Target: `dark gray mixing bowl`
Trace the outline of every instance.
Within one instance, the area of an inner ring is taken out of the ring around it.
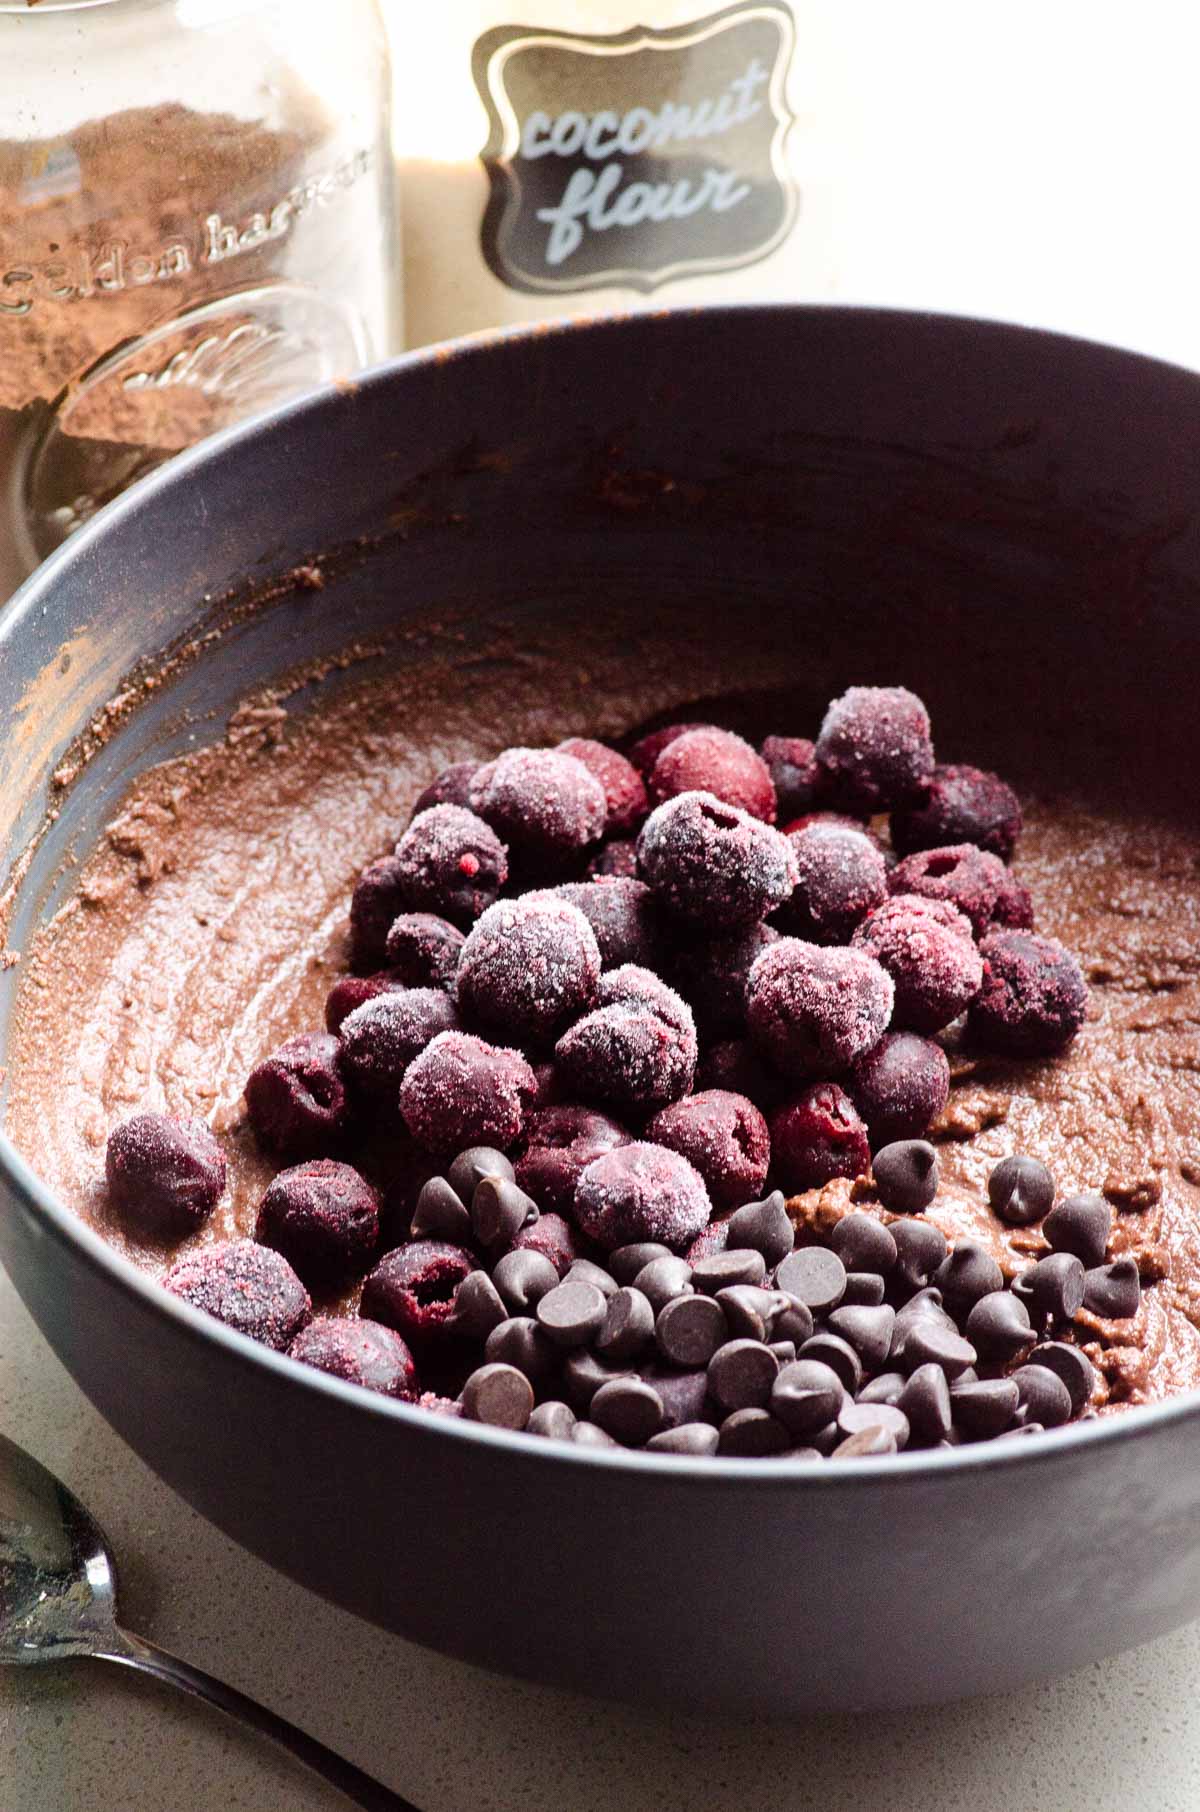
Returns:
[[[1144,358],[1016,328],[877,311],[752,309],[692,312],[525,333],[399,360],[349,391],[330,391],[180,459],[121,499],[42,568],[0,619],[0,848],[17,886],[9,937],[18,950],[53,906],[132,775],[149,761],[218,733],[242,691],[297,661],[452,610],[484,637],[493,611],[569,634],[572,611],[632,612],[644,634],[726,637],[735,687],[738,643],[774,650],[795,691],[819,699],[853,678],[914,683],[963,748],[998,753],[1017,712],[1044,728],[1046,760],[1115,775],[1130,744],[1158,753],[1164,788],[1197,772],[1200,379]],[[265,1559],[352,1610],[443,1651],[599,1694],[785,1713],[930,1701],[1015,1687],[1153,1637],[1200,1611],[1200,1402],[1193,1396],[1026,1442],[846,1464],[699,1462],[579,1450],[439,1420],[300,1369],[169,1299],[79,1223],[6,1145],[0,1153],[0,1255],[45,1334],[88,1395],[128,1442],[201,1512]],[[177,656],[160,688],[113,721],[46,824],[53,770],[140,659],[174,647]],[[332,549],[323,590],[270,582]],[[199,654],[195,631],[219,630]]]

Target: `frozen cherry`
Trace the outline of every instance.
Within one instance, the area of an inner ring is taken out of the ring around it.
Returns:
[[[703,792],[689,792],[669,800],[650,814],[637,841],[640,872],[664,905],[680,917],[712,933],[747,927],[765,917],[790,895],[796,880],[795,856],[786,838],[758,819]]]
[[[730,1038],[746,1032],[746,985],[751,967],[764,950],[778,941],[780,933],[767,925],[759,924],[715,938],[690,940],[680,945],[674,953],[673,981],[692,1007],[699,1033],[706,1039]]]
[[[630,1135],[614,1120],[592,1108],[572,1105],[560,1105],[539,1109],[529,1118],[526,1149],[516,1166],[516,1182],[542,1207],[570,1214],[578,1178],[585,1166],[607,1151],[630,1142]]]
[[[600,952],[590,923],[579,909],[553,893],[536,893],[492,906],[473,928],[464,945],[457,973],[457,995],[462,1014],[491,1031],[517,1041],[551,1041],[564,1022],[587,1010],[594,1000],[601,971]]]
[[[767,1112],[785,1098],[787,1087],[780,1075],[767,1062],[747,1037],[723,1041],[708,1047],[701,1056],[696,1072],[696,1085],[702,1089],[721,1089],[746,1096]]]
[[[596,1009],[580,1018],[559,1040],[555,1048],[555,1064],[575,1092],[588,1101],[598,1101],[637,1113],[648,1113],[688,1093],[693,1083],[698,1050],[694,1021],[686,1002],[651,972],[630,964],[602,975]]]
[[[414,802],[412,813],[413,818],[433,806],[442,804],[469,807],[470,784],[479,765],[474,759],[455,763],[444,769],[427,785]]]
[[[601,845],[592,856],[587,865],[586,874],[591,879],[613,878],[620,879],[638,879],[637,849],[634,841],[626,839],[614,839]]]
[[[287,1041],[251,1071],[244,1089],[249,1120],[262,1144],[282,1157],[296,1159],[324,1155],[337,1145],[345,1129],[348,1113],[346,1093],[339,1066],[339,1040],[330,1034],[304,1033]]]
[[[280,1253],[247,1239],[210,1245],[185,1255],[168,1271],[162,1283],[170,1293],[239,1332],[281,1352],[287,1348],[311,1311],[311,1301],[294,1269]]]
[[[636,1142],[617,1148],[593,1161],[581,1174],[576,1192],[575,1215],[584,1233],[608,1251],[639,1241],[656,1241],[675,1249],[687,1245],[710,1220],[711,1204],[701,1176],[683,1156],[652,1143]]]
[[[282,1253],[308,1288],[325,1293],[365,1270],[378,1242],[380,1205],[376,1191],[352,1166],[331,1160],[316,1160],[279,1172],[268,1187],[258,1210],[255,1240]]]
[[[969,1016],[969,1030],[975,1041],[986,1049],[1011,1055],[1046,1056],[1060,1051],[1072,1040],[1086,1018],[1087,988],[1077,960],[1056,940],[1020,930],[999,930],[989,933],[980,947],[983,960],[983,984]]]
[[[815,1085],[777,1110],[769,1119],[773,1176],[779,1187],[792,1193],[819,1187],[836,1177],[854,1178],[869,1171],[870,1153],[866,1128],[849,1096],[838,1085],[826,1082]]]
[[[457,925],[468,928],[495,900],[508,877],[507,850],[490,825],[470,810],[454,805],[437,805],[417,814],[397,845],[395,856],[404,900],[388,926],[402,910],[428,912],[445,918]]]
[[[756,1044],[785,1075],[797,1079],[844,1069],[874,1046],[887,1028],[893,1005],[893,982],[880,964],[862,950],[823,947],[786,937],[765,951],[752,968],[746,990],[749,1031]]]
[[[452,992],[459,956],[465,939],[462,931],[445,919],[431,912],[400,913],[388,930],[385,950],[390,973],[409,988],[435,987]]]
[[[419,1144],[433,1151],[449,1154],[480,1143],[506,1148],[517,1142],[537,1085],[530,1066],[518,1051],[495,1047],[472,1035],[452,1031],[439,1034],[410,1065],[400,1091],[400,1107],[407,1127]]]
[[[106,1179],[109,1200],[126,1226],[140,1234],[156,1239],[179,1239],[196,1230],[211,1214],[225,1186],[226,1166],[224,1155],[208,1126],[199,1120],[148,1113],[129,1118],[114,1129],[107,1142]]]
[[[628,757],[631,763],[647,781],[661,753],[675,740],[687,732],[699,729],[708,729],[714,726],[688,722],[672,724],[650,732],[639,739],[628,749]]]
[[[771,777],[776,793],[778,821],[783,825],[810,809],[817,800],[821,777],[813,742],[804,738],[769,736],[761,744],[761,755]]]
[[[564,884],[554,891],[584,914],[592,928],[599,949],[602,966],[607,969],[631,962],[650,969],[658,965],[660,940],[657,904],[651,890],[640,880],[627,878],[611,878]]]
[[[1010,870],[1005,870],[1005,880],[1000,884],[992,910],[990,928],[1033,929],[1035,920],[1033,900],[1030,891]]]
[[[402,991],[407,985],[393,971],[382,971],[369,976],[347,975],[340,977],[330,990],[326,998],[324,1013],[327,1032],[336,1035],[349,1014],[368,1001],[388,993]]]
[[[921,700],[903,687],[852,687],[829,705],[815,747],[830,803],[850,811],[876,812],[897,809],[920,799],[933,777],[934,757],[928,714]]]
[[[648,778],[649,791],[655,805],[688,792],[703,791],[772,825],[776,817],[776,792],[766,763],[747,742],[732,732],[712,727],[694,728],[673,739],[658,757]]]
[[[963,764],[937,764],[923,801],[891,814],[890,829],[893,846],[902,857],[921,850],[971,843],[1007,862],[1011,859],[1022,825],[1021,805],[1014,791],[994,773]]]
[[[687,1158],[703,1180],[716,1210],[733,1209],[757,1197],[766,1179],[770,1156],[770,1141],[766,1120],[753,1102],[743,1096],[720,1090],[706,1090],[677,1101],[656,1114],[646,1126],[646,1138]]]
[[[337,1378],[403,1401],[414,1397],[419,1392],[415,1363],[407,1344],[396,1331],[372,1320],[316,1316],[295,1336],[288,1349],[290,1357]]]
[[[451,998],[439,988],[417,988],[378,995],[350,1013],[341,1026],[340,1068],[346,1083],[358,1098],[394,1105],[405,1074],[412,1060],[441,1032],[459,1029],[458,1016]]]
[[[472,806],[508,844],[515,860],[533,873],[559,872],[603,835],[609,807],[602,784],[574,757],[546,749],[512,748],[477,770],[471,789]]]
[[[980,935],[991,919],[999,892],[1008,880],[1007,870],[1000,858],[969,844],[965,844],[920,851],[907,857],[892,870],[888,885],[893,895],[909,894],[945,902],[955,907],[968,919],[975,934]]]
[[[788,835],[799,871],[796,887],[777,915],[777,923],[790,934],[820,944],[847,944],[864,915],[888,897],[888,875],[884,857],[875,841],[861,830],[817,823]]]
[[[364,1280],[360,1313],[365,1317],[391,1327],[415,1348],[443,1343],[455,1334],[454,1315],[457,1292],[465,1277],[475,1270],[475,1261],[467,1250],[448,1242],[424,1239],[412,1241],[386,1254]]]
[[[394,855],[388,855],[368,865],[361,873],[353,890],[350,908],[350,960],[352,968],[359,974],[369,974],[383,968],[386,962],[386,941],[389,928],[395,919],[405,908],[405,892],[402,869]]]
[[[950,1024],[973,1000],[982,982],[983,966],[967,920],[948,902],[900,893],[871,912],[855,932],[852,947],[871,955],[889,973],[895,986],[894,1025],[921,1032],[934,1032]]]
[[[607,837],[621,836],[634,829],[648,811],[647,791],[642,776],[634,765],[617,751],[600,742],[585,738],[571,738],[559,744],[556,752],[577,759],[599,783],[605,792],[607,811],[604,833]]]
[[[950,1073],[948,1057],[939,1045],[910,1032],[889,1032],[852,1067],[845,1085],[868,1129],[873,1148],[904,1139],[919,1138],[945,1105],[949,1094]]]
[[[513,1239],[511,1249],[537,1252],[548,1258],[558,1271],[560,1278],[564,1277],[580,1256],[572,1226],[561,1214],[550,1211],[541,1213],[537,1219],[526,1224]]]

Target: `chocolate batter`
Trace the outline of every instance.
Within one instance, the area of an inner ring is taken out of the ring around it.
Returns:
[[[374,681],[316,711],[290,718],[270,696],[245,707],[221,743],[146,774],[87,866],[75,897],[26,956],[12,1047],[7,1130],[39,1173],[142,1267],[160,1275],[176,1252],[135,1244],[106,1217],[102,1186],[105,1141],[114,1124],[138,1109],[191,1111],[211,1123],[228,1152],[230,1190],[196,1243],[248,1234],[273,1167],[258,1154],[244,1121],[240,1092],[251,1066],[289,1034],[321,1026],[325,993],[346,964],[346,910],[357,870],[395,842],[414,796],[442,765],[516,742],[548,743],[589,729],[578,697],[551,706],[533,678],[481,712],[480,675],[447,697],[444,678],[408,676],[400,713],[393,682]],[[1062,1193],[1099,1188],[1117,1211],[1112,1253],[1134,1252],[1146,1287],[1136,1319],[1107,1325],[1082,1312],[1076,1330],[1103,1373],[1109,1406],[1154,1400],[1200,1382],[1200,833],[1075,794],[1030,791],[1027,775],[1009,771],[1022,793],[1027,819],[1014,870],[1033,890],[1038,926],[1077,953],[1093,991],[1090,1022],[1063,1058],[1017,1063],[950,1050],[954,1083],[948,1107],[929,1135],[940,1144],[943,1185],[930,1215],[951,1235],[985,1240],[1010,1274],[1047,1249],[1036,1228],[1004,1228],[987,1208],[985,1177],[998,1158],[1017,1150],[1043,1159]],[[818,1229],[870,1192],[840,1180],[793,1203],[796,1217]],[[783,702],[769,723],[756,707],[757,733],[812,731]],[[942,758],[987,759],[965,747]]]

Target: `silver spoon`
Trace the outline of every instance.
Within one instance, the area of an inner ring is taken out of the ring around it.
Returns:
[[[271,1711],[191,1665],[122,1630],[116,1622],[116,1570],[106,1537],[77,1497],[25,1451],[0,1434],[0,1664],[35,1664],[82,1657],[106,1659],[147,1673],[211,1703],[277,1742],[368,1812],[418,1812],[413,1805]]]

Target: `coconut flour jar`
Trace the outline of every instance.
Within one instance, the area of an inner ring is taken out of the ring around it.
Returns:
[[[837,224],[831,180],[854,137],[848,91],[830,35],[828,9],[778,0],[740,0],[720,8],[695,0],[536,0],[456,0],[412,37],[412,58],[405,57],[406,9],[392,0],[391,20],[397,47],[397,145],[405,222],[407,339],[413,345],[503,323],[578,311],[740,298],[783,299],[834,295],[838,286]]]
[[[42,0],[34,7],[0,1],[0,597],[70,530],[127,484],[198,438],[320,382],[351,374],[401,344],[396,216],[388,142],[391,73],[376,0],[84,0]]]

